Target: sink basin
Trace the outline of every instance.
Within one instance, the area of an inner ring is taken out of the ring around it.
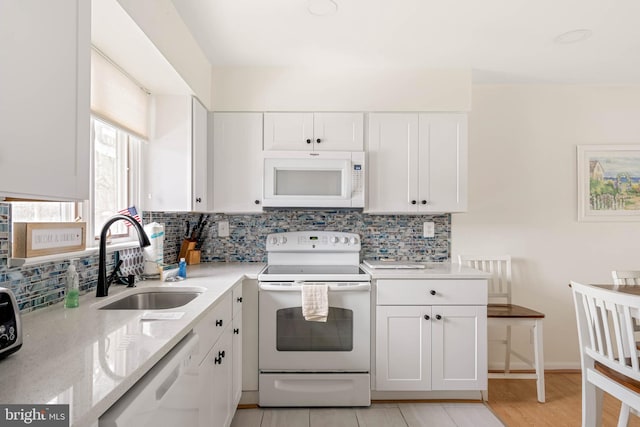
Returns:
[[[183,306],[195,299],[202,293],[204,289],[198,288],[183,289],[179,288],[162,288],[158,287],[154,288],[141,289],[136,292],[125,295],[99,308],[101,310],[146,310],[169,309]]]

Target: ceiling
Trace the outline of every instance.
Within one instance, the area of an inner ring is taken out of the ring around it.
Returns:
[[[474,83],[573,83],[596,84],[640,84],[640,2],[635,0],[372,0],[171,0],[213,66],[381,67],[456,68],[472,69]],[[558,35],[577,29],[590,29],[592,36],[581,42],[562,44],[553,41]],[[313,15],[309,10],[331,9],[336,4],[336,13],[322,16]]]

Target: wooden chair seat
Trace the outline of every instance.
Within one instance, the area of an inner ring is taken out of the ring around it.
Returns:
[[[513,304],[488,304],[487,309],[487,318],[544,318],[546,314],[525,307]]]
[[[634,379],[624,375],[617,371],[612,369],[605,365],[599,362],[595,361],[594,364],[594,368],[598,371],[612,380],[637,393],[640,393],[640,382]],[[630,364],[630,359],[626,358],[628,364]]]

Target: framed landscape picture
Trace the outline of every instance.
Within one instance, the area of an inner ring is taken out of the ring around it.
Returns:
[[[577,147],[578,199],[578,221],[640,221],[640,145],[582,145]]]

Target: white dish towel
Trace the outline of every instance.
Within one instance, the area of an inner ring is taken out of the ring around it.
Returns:
[[[302,313],[306,321],[326,322],[329,310],[328,301],[328,285],[324,284],[309,285],[303,284],[302,287]]]

